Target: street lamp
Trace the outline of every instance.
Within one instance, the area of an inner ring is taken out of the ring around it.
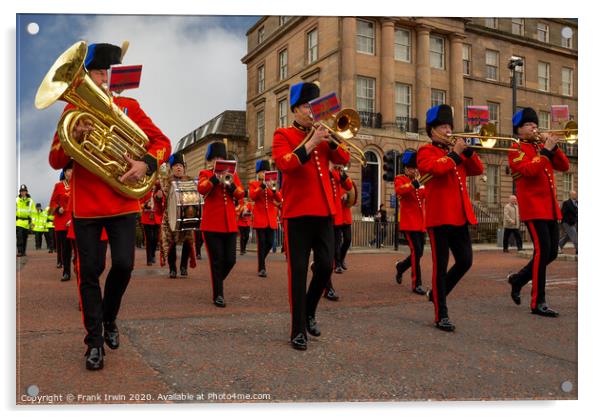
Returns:
[[[522,67],[524,64],[522,57],[512,56],[509,61],[508,66],[512,73],[512,115],[516,114],[516,94],[517,90],[516,71],[516,67],[518,66]]]

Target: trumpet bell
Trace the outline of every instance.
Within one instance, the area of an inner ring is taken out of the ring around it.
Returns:
[[[565,132],[564,136],[567,143],[570,144],[575,144],[578,140],[578,129],[577,124],[575,121],[571,120],[566,123],[565,128]]]

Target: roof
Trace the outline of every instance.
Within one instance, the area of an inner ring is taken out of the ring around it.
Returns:
[[[186,135],[179,140],[175,148],[174,152],[181,151],[194,144],[202,141],[206,138],[220,136],[231,138],[246,138],[246,111],[226,110]]]

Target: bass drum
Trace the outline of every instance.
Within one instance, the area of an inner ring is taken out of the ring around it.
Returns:
[[[180,181],[174,180],[171,186],[168,198],[167,218],[168,216],[169,227],[172,232],[190,230],[196,230],[200,227],[202,198],[197,189],[197,180]]]
[[[357,190],[355,182],[352,182],[352,186],[351,190],[347,191],[347,198],[344,203],[345,205],[346,206],[350,208],[354,206],[357,202]]]

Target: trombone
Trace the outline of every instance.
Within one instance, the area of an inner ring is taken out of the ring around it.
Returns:
[[[295,150],[305,145],[314,132],[318,125],[321,125],[328,130],[333,141],[338,145],[344,144],[349,147],[350,156],[357,160],[364,168],[368,164],[363,151],[351,142],[351,141],[360,129],[360,118],[358,112],[350,108],[345,108],[335,114],[330,116],[314,125],[309,133],[299,145],[295,149]]]
[[[512,137],[506,137],[496,136],[496,128],[494,123],[487,123],[481,127],[478,133],[463,132],[447,134],[447,138],[452,140],[453,145],[458,138],[475,138],[481,140],[479,145],[468,145],[468,147],[476,149],[482,149],[502,151],[517,151],[513,148],[508,148],[494,147],[498,140],[508,140],[520,144],[519,140]]]
[[[565,141],[569,144],[573,144],[577,143],[578,139],[578,127],[575,121],[571,120],[566,123],[563,129],[559,129],[555,130],[552,129],[548,130],[536,130],[536,138],[541,142],[540,134],[542,133],[559,134],[563,136],[559,141]]]

